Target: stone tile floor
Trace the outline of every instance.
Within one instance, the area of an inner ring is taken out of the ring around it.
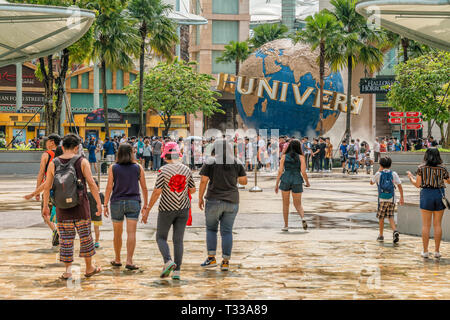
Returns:
[[[385,230],[386,243],[382,244],[375,242],[378,232],[375,216],[376,204],[376,188],[367,184],[368,176],[345,177],[339,174],[314,175],[311,179],[312,187],[305,191],[303,200],[309,226],[306,232],[300,228],[300,220],[291,207],[290,222],[291,230],[287,233],[282,232],[281,196],[273,193],[274,175],[264,174],[258,182],[264,191],[260,193],[250,193],[246,190],[241,190],[241,205],[234,232],[234,246],[230,272],[222,272],[218,269],[202,270],[199,264],[206,258],[204,217],[197,206],[196,195],[193,202],[193,226],[187,228],[181,281],[163,280],[158,277],[163,263],[155,241],[156,213],[154,208],[148,225],[139,225],[135,261],[142,269],[134,272],[110,267],[109,262],[113,256],[111,221],[103,220],[101,248],[97,252],[94,261],[104,269],[100,275],[85,280],[82,260],[77,257],[78,244],[75,249],[74,280],[67,283],[58,279],[64,269],[58,260],[58,250],[51,248],[49,231],[42,222],[39,211],[39,203],[23,201],[21,197],[32,190],[35,183],[33,177],[21,176],[0,177],[0,299],[424,299],[450,299],[450,245],[444,241],[441,249],[442,259],[425,261],[420,256],[422,239],[402,234],[400,244],[395,246],[389,241],[391,233],[389,229]],[[405,182],[406,202],[417,201],[418,191]],[[153,188],[155,176],[148,173],[148,187]],[[430,252],[435,242],[431,241]],[[106,182],[102,179],[102,190]]]

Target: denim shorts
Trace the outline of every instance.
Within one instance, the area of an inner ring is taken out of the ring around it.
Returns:
[[[445,207],[442,201],[442,195],[445,194],[445,189],[441,189],[423,188],[420,193],[420,209],[426,210],[429,211],[440,211],[445,210]]]
[[[130,220],[138,220],[139,218],[141,206],[139,201],[133,200],[122,200],[118,201],[110,203],[111,215],[112,221],[117,222],[122,222],[125,217]]]

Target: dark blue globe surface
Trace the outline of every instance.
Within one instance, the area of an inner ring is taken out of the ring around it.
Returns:
[[[236,104],[239,113],[247,127],[257,129],[279,129],[279,134],[300,137],[308,135],[315,136],[319,134],[319,108],[313,107],[315,97],[317,93],[318,81],[314,80],[313,74],[318,76],[318,66],[316,62],[317,53],[311,53],[310,49],[304,45],[293,45],[287,38],[266,44],[250,56],[242,65],[240,75],[257,78],[261,77],[261,66],[256,64],[262,64],[262,73],[272,87],[274,80],[290,83],[286,102],[271,100],[266,91],[263,98],[259,98],[255,105],[256,97],[250,102],[236,90]],[[343,81],[340,73],[327,73],[324,89],[344,93]],[[301,82],[300,94],[304,93],[308,87],[316,88],[303,105],[296,105],[291,83],[297,83],[295,73]],[[324,110],[324,132],[330,130],[339,116],[339,111]],[[278,100],[281,92],[281,82],[278,94]],[[302,63],[303,55],[305,61]],[[290,49],[285,48],[290,45]]]

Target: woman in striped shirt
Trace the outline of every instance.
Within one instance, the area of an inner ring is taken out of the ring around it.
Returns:
[[[429,148],[426,152],[424,158],[424,163],[418,167],[416,177],[413,176],[411,172],[407,172],[409,178],[412,184],[418,188],[421,188],[420,199],[420,208],[422,212],[422,232],[423,248],[422,257],[429,258],[428,247],[432,217],[433,221],[435,244],[435,258],[441,258],[439,251],[442,234],[442,219],[445,208],[442,200],[445,195],[445,183],[450,184],[450,178],[447,170],[443,165],[438,148]]]

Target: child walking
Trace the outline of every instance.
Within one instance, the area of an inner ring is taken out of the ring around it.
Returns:
[[[90,206],[91,220],[94,227],[95,239],[95,245],[94,243],[95,248],[99,248],[100,246],[99,242],[100,234],[100,226],[102,226],[102,217],[101,215],[97,215],[97,209],[96,202],[91,192],[88,192],[89,206]],[[104,194],[100,192],[99,194],[101,201],[102,205],[104,205]],[[98,188],[99,188],[99,184],[97,180],[97,179],[94,178],[94,180]]]
[[[371,180],[370,183],[372,185],[376,183],[378,187],[378,206],[377,217],[379,220],[379,234],[377,241],[381,242],[384,241],[383,231],[384,229],[384,219],[388,217],[393,233],[393,243],[399,243],[399,233],[396,228],[394,217],[395,203],[395,188],[398,187],[400,194],[399,204],[403,206],[404,202],[403,189],[401,184],[401,180],[396,172],[390,170],[392,160],[388,157],[380,158],[380,169]]]

